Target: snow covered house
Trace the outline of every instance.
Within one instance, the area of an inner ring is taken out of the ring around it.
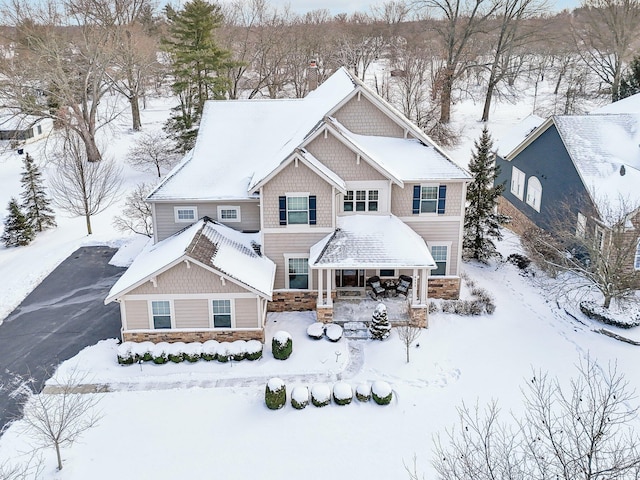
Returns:
[[[500,174],[496,182],[506,186],[499,204],[499,211],[512,217],[511,228],[519,234],[533,226],[552,232],[555,223],[568,213],[573,219],[577,232],[594,227],[598,238],[605,239],[608,227],[606,218],[623,213],[627,215],[628,234],[640,239],[640,113],[596,113],[591,115],[553,116],[546,120],[536,117],[529,117],[499,141],[497,158]],[[634,256],[629,259],[629,267],[640,271],[640,242]],[[606,110],[611,111],[615,103]],[[618,105],[624,110],[628,107]]]
[[[11,141],[19,143],[26,143],[38,140],[47,136],[53,129],[53,121],[48,118],[40,118],[29,116],[24,116],[16,115],[8,111],[4,111],[0,113],[0,140],[7,141]]]
[[[342,67],[303,99],[211,101],[206,104],[195,147],[148,197],[153,212],[154,242],[113,287],[106,301],[120,301],[124,340],[175,340],[217,338],[258,338],[262,333],[267,311],[316,310],[320,321],[332,322],[335,302],[368,294],[367,279],[378,276],[382,284],[409,277],[411,286],[407,296],[411,316],[426,324],[428,297],[455,298],[459,295],[464,202],[469,175],[455,164],[422,131]]]

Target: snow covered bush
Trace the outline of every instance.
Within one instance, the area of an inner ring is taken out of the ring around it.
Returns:
[[[284,331],[279,331],[274,334],[272,341],[272,351],[274,358],[280,360],[284,360],[288,359],[292,352],[292,337],[288,332]]]
[[[246,342],[246,358],[253,361],[257,360],[262,357],[263,345],[261,341],[255,340],[250,340]]]
[[[203,347],[200,342],[192,342],[185,344],[183,352],[184,359],[191,363],[194,363],[201,359]]]
[[[169,360],[174,363],[181,363],[184,359],[184,350],[185,344],[182,342],[174,342],[176,343],[171,343],[167,349],[167,352]]]
[[[305,408],[309,403],[309,391],[308,387],[304,386],[298,386],[293,389],[291,393],[291,404],[294,408],[299,410]]]
[[[154,343],[149,341],[143,342],[131,342],[132,346],[131,351],[134,356],[134,361],[137,362],[143,361],[148,362],[153,360],[152,352],[155,345]]]
[[[117,355],[118,363],[122,365],[129,365],[135,362],[135,356],[132,352],[132,348],[133,346],[132,342],[124,342],[119,345],[117,351]]]
[[[339,341],[342,337],[343,333],[343,330],[341,326],[336,324],[331,324],[326,327],[326,328],[325,332],[327,337],[330,341],[335,342]]]
[[[631,328],[640,325],[640,311],[636,308],[630,309],[627,311],[617,313],[606,308],[592,301],[584,301],[580,303],[579,307],[583,314],[592,319],[603,322],[605,324],[621,328]]]
[[[441,302],[441,308],[443,313],[455,313],[456,306],[456,302],[452,300],[445,300]]]
[[[377,381],[373,383],[371,391],[373,400],[379,405],[388,405],[392,398],[392,390],[390,386],[387,382],[383,381]]]
[[[377,340],[381,340],[385,339],[390,335],[391,325],[388,319],[386,306],[383,303],[379,303],[376,307],[373,314],[372,320],[369,327],[369,330],[371,338]]]
[[[436,313],[440,310],[438,305],[435,301],[431,300],[430,299],[428,306],[428,313]]]
[[[219,346],[219,342],[215,340],[207,340],[202,346],[202,359],[208,361],[212,361],[217,359],[217,354]]]
[[[328,385],[324,384],[314,384],[311,389],[311,401],[314,406],[318,407],[322,407],[330,404],[331,398],[331,391]]]
[[[353,398],[353,391],[351,385],[345,382],[337,382],[333,388],[333,398],[336,404],[341,405],[346,405],[350,404]]]
[[[531,265],[531,260],[527,257],[521,254],[517,253],[511,253],[506,259],[507,262],[511,263],[517,267],[521,270],[525,270]]]
[[[228,342],[223,342],[218,345],[216,358],[219,362],[224,363],[228,362],[231,355],[230,350],[230,343]]]
[[[237,340],[229,344],[229,353],[231,358],[235,361],[240,361],[245,359],[247,354],[246,349],[246,341],[242,340]]]
[[[325,329],[325,325],[321,322],[316,322],[312,324],[307,328],[307,335],[313,339],[319,340],[323,337]]]
[[[371,398],[371,386],[368,382],[364,382],[359,384],[356,388],[356,392],[355,394],[357,399],[361,402],[368,402]]]
[[[268,380],[265,390],[265,402],[268,408],[272,410],[276,410],[284,407],[286,400],[286,387],[282,379],[275,377]]]
[[[156,344],[155,344],[153,348],[151,353],[152,357],[152,361],[156,364],[165,364],[168,360],[168,355],[167,351],[170,347],[169,346],[170,344],[166,342],[161,342]]]

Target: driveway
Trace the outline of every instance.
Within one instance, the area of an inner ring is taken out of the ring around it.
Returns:
[[[16,387],[16,375],[24,376],[30,375],[39,391],[57,364],[72,357],[85,347],[96,343],[102,339],[119,337],[120,331],[119,305],[115,303],[105,306],[103,301],[112,286],[125,269],[107,264],[117,250],[106,247],[83,247],[76,251],[53,271],[0,325],[0,433],[8,422],[19,414],[19,407],[11,394]]]

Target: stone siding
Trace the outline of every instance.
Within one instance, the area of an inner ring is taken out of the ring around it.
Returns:
[[[526,231],[532,228],[537,229],[538,227],[523,213],[519,210],[510,202],[505,198],[501,196],[498,203],[498,212],[505,215],[509,216],[512,220],[505,226],[520,236]]]
[[[428,298],[435,298],[451,300],[458,299],[460,294],[460,277],[430,277],[428,281]]]
[[[258,340],[264,343],[264,330],[238,331],[177,331],[168,330],[148,331],[131,331],[123,332],[122,337],[123,341],[141,342],[148,341],[156,343],[163,342],[167,342],[171,343],[176,342],[204,342],[208,340],[215,340],[221,342],[229,342],[237,340]]]
[[[410,307],[409,312],[410,320],[415,323],[421,328],[428,328],[428,312],[427,308],[423,307]]]
[[[320,307],[316,309],[317,315],[317,320],[318,322],[327,323],[332,323],[333,321],[333,307]]]
[[[268,311],[271,312],[298,311],[312,311],[316,309],[317,303],[317,291],[311,291],[303,290],[295,291],[281,291],[273,292],[272,301],[268,303]]]

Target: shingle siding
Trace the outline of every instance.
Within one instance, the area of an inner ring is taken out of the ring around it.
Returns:
[[[308,255],[311,247],[327,235],[327,233],[297,233],[293,234],[269,233],[264,233],[265,253],[276,265],[276,273],[274,285],[274,289],[281,289],[285,288],[285,272],[287,272],[284,259],[284,254],[296,254],[298,253]],[[317,286],[317,279],[313,277],[312,286]]]
[[[450,243],[449,262],[447,275],[456,275],[459,259],[459,243],[460,221],[450,221],[425,222],[418,221],[406,223],[424,239],[427,244],[434,243],[439,244]]]
[[[335,113],[334,117],[351,131],[358,134],[369,135],[397,137],[404,137],[404,130],[373,104],[363,95],[356,95]]]
[[[413,190],[413,186],[420,184],[410,183],[404,183],[404,189],[394,184],[392,187],[391,202],[391,210],[393,214],[399,217],[406,217],[412,215]],[[442,182],[434,181],[425,183],[443,185],[447,186],[445,209],[444,216],[460,216],[462,207],[463,195],[463,184],[460,182]]]

